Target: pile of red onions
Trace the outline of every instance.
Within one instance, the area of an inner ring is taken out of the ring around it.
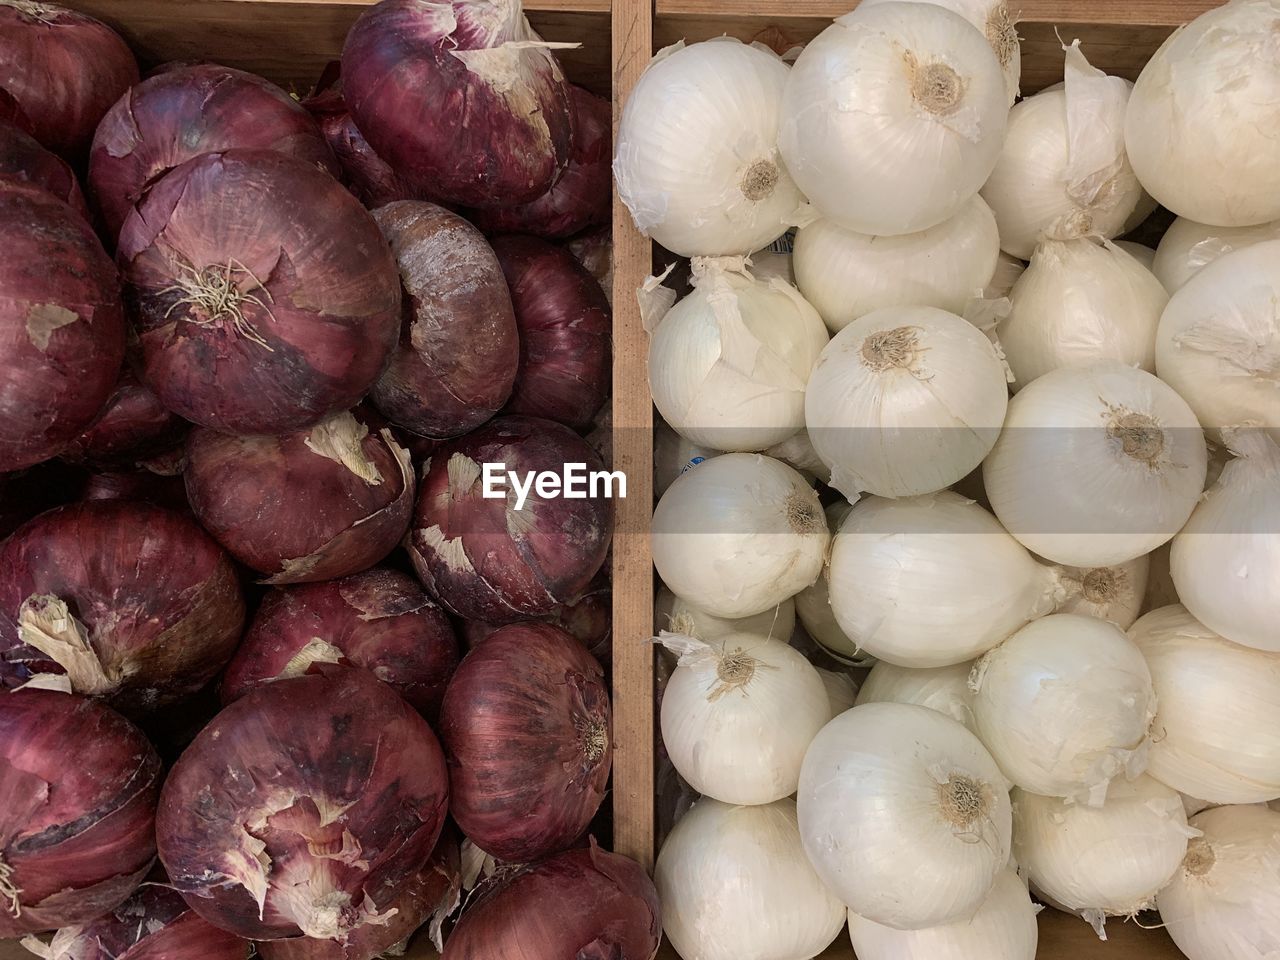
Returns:
[[[515,314],[500,264],[482,234],[465,219],[427,202],[401,201],[382,206],[373,213],[399,264],[405,307],[400,340],[387,371],[373,388],[371,401],[392,422],[416,434],[436,438],[454,437],[475,429],[499,411],[510,396],[520,355]]]
[[[89,214],[81,190],[73,172],[64,160],[44,148],[32,137],[13,122],[0,117],[0,177],[28,182],[45,190],[69,205],[79,214],[87,219]]]
[[[450,811],[462,831],[479,849],[500,860],[525,863],[566,848],[583,834],[603,800],[612,760],[611,712],[601,667],[574,638],[558,627],[541,623],[514,623],[491,634],[463,660],[446,692],[439,727],[449,764],[451,790]]]
[[[613,504],[601,491],[577,500],[558,495],[544,499],[532,492],[520,510],[516,509],[517,496],[509,485],[506,498],[484,497],[482,463],[504,464],[524,481],[529,473],[565,473],[565,464],[583,464],[587,472],[604,469],[596,453],[583,439],[559,423],[527,417],[499,417],[472,433],[442,446],[431,458],[429,468],[421,482],[418,503],[406,545],[420,579],[444,606],[459,617],[503,624],[551,613],[558,605],[576,601],[602,566],[611,540]]]
[[[611,658],[611,589],[606,579],[597,576],[597,581],[577,600],[560,606],[540,620],[559,626],[580,642],[603,666],[607,666]],[[469,648],[474,647],[503,625],[471,620],[463,622],[464,638]]]
[[[196,423],[236,434],[276,434],[303,429],[354,405],[381,374],[395,344],[400,324],[400,285],[394,260],[369,213],[333,178],[313,165],[273,151],[233,150],[199,156],[172,170],[151,187],[124,224],[117,249],[142,350],[144,378],[167,408]]]
[[[145,738],[132,724],[102,704],[73,695],[47,690],[0,691],[0,874],[0,939],[87,922],[118,906],[132,893],[152,865],[155,855],[154,820],[161,773],[161,761]]]
[[[458,644],[449,619],[410,576],[390,569],[373,569],[342,579],[271,590],[263,600],[241,646],[224,674],[220,692],[226,704],[271,681],[304,674],[313,662],[346,662],[365,669],[393,688],[428,719],[438,715],[445,688],[458,663]]]
[[[414,0],[383,0],[362,15],[347,35],[341,61],[344,96],[356,124],[376,153],[424,196],[473,207],[507,206],[535,200],[550,189],[568,164],[572,139],[570,88],[554,56],[527,24],[518,0],[494,0],[484,3],[456,0],[427,4]]]
[[[244,622],[244,605],[235,568],[224,552],[191,519],[143,502],[97,500],[56,508],[25,524],[0,545],[0,684],[16,688],[40,674],[62,675],[75,693],[103,697],[127,715],[138,715],[195,692],[216,675],[234,652]]]
[[[62,455],[71,462],[87,462],[99,465],[122,465],[135,463],[169,451],[181,442],[188,428],[187,423],[161,405],[155,394],[126,367],[98,417],[90,428],[75,438]]]
[[[108,399],[121,368],[125,344],[125,324],[115,268],[85,220],[68,205],[37,185],[0,178],[0,347],[0,472],[15,470],[57,455],[91,423]],[[0,5],[0,30],[7,9]]]
[[[216,926],[249,939],[270,940],[304,936],[347,942],[363,925],[386,923],[396,900],[426,865],[444,823],[449,789],[442,752],[428,724],[393,691],[364,670],[317,663],[310,673],[253,691],[224,709],[183,753],[164,784],[155,826],[159,853],[171,881],[197,913]]]

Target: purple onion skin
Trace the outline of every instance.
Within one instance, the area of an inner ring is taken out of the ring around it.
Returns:
[[[180,65],[153,75],[127,91],[105,114],[95,133],[91,150],[88,182],[91,193],[110,237],[117,237],[127,215],[153,182],[170,170],[202,154],[237,148],[270,150],[283,153],[336,176],[339,168],[322,134],[309,113],[279,87],[250,73],[214,64]]]
[[[527,956],[545,960],[653,960],[661,941],[661,913],[656,888],[639,864],[627,858],[602,850],[592,841],[590,848],[571,850],[529,866],[509,878],[497,879],[463,915],[446,944],[442,960],[524,960]]]
[[[400,329],[400,288],[395,261],[368,212],[336,180],[314,166],[272,151],[234,150],[197,157],[163,176],[129,215],[121,232],[118,254],[143,356],[143,378],[168,409],[196,423],[234,434],[281,434],[310,427],[326,416],[351,408],[383,372]],[[215,305],[210,290],[229,279],[239,292],[240,323],[230,310]],[[204,292],[178,290],[184,281],[192,289],[197,272]]]
[[[497,630],[465,657],[446,691],[439,727],[449,765],[451,814],[461,830],[484,852],[500,860],[524,863],[568,848],[587,828],[604,798],[612,760],[611,712],[601,667],[572,636],[557,627],[541,623],[518,623]]]
[[[113,30],[90,16],[44,1],[0,6],[0,86],[16,101],[38,142],[72,162],[84,158],[98,123],[111,106],[139,77],[137,63],[125,43]]]
[[[445,688],[459,661],[458,643],[448,617],[409,575],[386,569],[374,569],[338,580],[271,590],[263,600],[249,630],[224,675],[221,687],[223,703],[230,703],[252,690],[306,667],[294,659],[316,638],[335,648],[346,661],[369,671],[394,689],[412,706],[430,720],[438,715]]]
[[[121,369],[125,345],[125,324],[116,271],[88,224],[67,205],[36,185],[0,178],[0,348],[0,473],[23,468],[57,455],[91,424],[110,396]]]
[[[384,205],[373,214],[399,263],[403,292],[404,320],[391,364],[374,388],[370,399],[396,425],[424,437],[449,438],[472,431],[497,413],[510,396],[520,356],[516,319],[502,268],[484,236],[466,220],[438,206],[426,202],[404,201]]]
[[[146,469],[117,471],[102,471],[91,474],[85,480],[79,499],[86,501],[108,500],[113,501],[144,501],[190,516],[190,507],[186,499],[185,486],[181,476],[168,476],[154,473]]]
[[[613,514],[612,501],[601,497],[540,499],[532,495],[519,512],[505,500],[483,497],[482,464],[499,463],[523,476],[528,471],[562,471],[566,463],[583,463],[589,472],[602,469],[598,456],[584,440],[562,425],[529,417],[498,417],[470,435],[448,443],[434,453],[421,483],[417,506],[406,545],[417,574],[431,593],[456,616],[493,623],[506,623],[545,615],[580,596],[602,565],[610,544]]]
[[[536,48],[496,50],[507,42],[534,39],[516,0],[477,4],[455,0],[450,4],[423,4],[414,0],[384,0],[364,13],[348,33],[342,55],[343,94],[356,124],[376,153],[423,196],[472,207],[505,206],[533,201],[550,189],[568,164],[572,141],[570,88],[550,50]],[[515,88],[502,94],[485,76],[486,72],[508,76],[518,70]]]
[[[226,708],[200,734],[175,765],[161,793],[157,823],[158,851],[172,882],[196,912],[217,927],[250,939],[274,940],[305,935],[340,939],[370,920],[369,911],[384,913],[427,863],[442,828],[447,806],[447,773],[440,747],[426,721],[389,688],[363,669],[317,664],[308,675],[279,681],[251,692]],[[263,898],[261,908],[251,887]]]
[[[611,589],[606,581],[594,586],[574,602],[562,605],[541,620],[564,629],[577,640],[607,669],[611,659]],[[472,621],[463,621],[463,635],[468,649],[472,649],[503,625]]]
[[[530,236],[510,236],[495,239],[492,244],[510,288],[520,338],[520,363],[507,412],[556,420],[580,431],[586,430],[607,398],[611,379],[611,310],[598,282],[567,250]]]
[[[72,462],[85,462],[99,466],[116,466],[129,465],[163,453],[182,443],[189,427],[188,423],[162,406],[154,393],[126,366],[118,383],[99,416],[91,427],[75,438],[62,456]]]
[[[6,884],[18,890],[19,916],[15,917],[10,901],[0,911],[0,939],[88,922],[121,904],[149,871],[155,856],[154,819],[161,774],[160,758],[138,729],[106,706],[82,697],[47,690],[0,691],[0,860],[8,874]]]
[[[15,98],[0,86],[0,120],[18,127],[24,133],[31,134],[35,128]]]
[[[11,178],[38,186],[66,203],[87,220],[89,212],[74,173],[65,161],[39,144],[36,140],[15,123],[0,116],[0,178]]]
[[[231,559],[189,518],[142,501],[99,501],[69,505],[51,510],[18,529],[0,548],[0,685],[17,688],[38,673],[68,674],[74,690],[100,696],[127,716],[139,716],[195,692],[217,674],[233,654],[244,624],[244,601]],[[66,667],[20,638],[19,623],[24,606],[32,597],[56,597],[82,626],[92,651],[89,666]]]

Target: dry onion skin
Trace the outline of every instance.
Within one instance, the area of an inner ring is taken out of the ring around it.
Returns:
[[[1060,580],[1067,594],[1054,612],[1080,614],[1112,622],[1126,631],[1138,617],[1146,595],[1151,563],[1150,555],[1144,555],[1115,566],[1089,568],[1063,567]]]
[[[675,595],[664,585],[660,585],[656,595],[654,621],[659,630],[684,635],[709,642],[734,633],[744,633],[788,642],[795,628],[797,617],[797,603],[790,597],[776,606],[755,615],[739,619],[718,617],[703,611]]]
[[[1161,238],[1156,251],[1152,270],[1171,296],[1209,264],[1236,250],[1271,240],[1280,239],[1280,221],[1242,227],[1216,227],[1179,217],[1175,220]]]

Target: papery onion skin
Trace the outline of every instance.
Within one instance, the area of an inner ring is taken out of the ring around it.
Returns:
[[[1232,251],[1270,240],[1280,239],[1280,221],[1245,227],[1215,227],[1178,217],[1163,235],[1156,250],[1155,261],[1151,268],[1172,296],[1204,268]]]
[[[89,428],[74,439],[62,456],[67,460],[109,466],[135,463],[166,452],[181,444],[189,426],[185,421],[162,406],[154,393],[126,366],[119,381],[100,414]]]
[[[39,673],[67,674],[75,692],[102,697],[127,715],[139,715],[193,693],[214,676],[230,658],[239,639],[244,619],[244,603],[235,568],[228,556],[188,518],[145,502],[96,500],[62,507],[45,513],[18,530],[0,547],[0,684],[15,688]]]
[[[613,293],[612,235],[610,227],[606,226],[589,231],[569,241],[566,246],[588,272],[598,280],[611,306]]]
[[[161,793],[156,829],[160,857],[175,888],[206,921],[250,939],[270,940],[303,935],[339,939],[379,916],[428,861],[445,819],[448,787],[443,755],[426,721],[388,687],[361,669],[319,664],[309,674],[280,681],[250,693],[221,711],[174,765]]]
[[[400,327],[400,287],[394,259],[368,212],[335,179],[308,163],[268,150],[234,150],[200,156],[169,172],[154,185],[126,221],[120,235],[118,254],[143,358],[142,377],[169,409],[198,424],[242,434],[282,433],[302,429],[355,404],[384,371]],[[223,294],[229,285],[239,292],[230,305]]]
[[[0,177],[26,181],[42,188],[69,205],[79,214],[88,220],[89,212],[74,172],[63,159],[46,149],[23,129],[14,123],[0,117]]]
[[[665,585],[660,585],[655,598],[654,624],[657,629],[687,635],[706,641],[717,640],[731,633],[746,633],[787,642],[794,632],[797,616],[797,608],[792,598],[788,598],[761,613],[743,618],[723,618],[706,613],[672,593]]]
[[[927,707],[953,719],[972,730],[975,724],[972,705],[973,695],[967,684],[973,663],[967,661],[950,666],[930,668],[910,668],[900,667],[886,661],[877,662],[859,689],[856,704],[887,702],[914,704]]]
[[[1122,564],[1110,567],[1078,568],[1068,567],[1063,569],[1062,582],[1067,591],[1067,596],[1054,612],[1079,614],[1113,622],[1126,631],[1137,619],[1146,594],[1151,562],[1149,555],[1144,555]]]
[[[445,695],[439,727],[450,767],[450,812],[462,831],[484,852],[500,860],[526,863],[565,849],[583,834],[603,800],[613,755],[610,705],[601,667],[569,633],[546,623],[517,623],[495,631],[463,659]]]
[[[0,937],[5,938],[89,921],[124,902],[149,869],[155,857],[154,819],[161,774],[161,760],[137,728],[101,703],[51,690],[28,689],[20,691],[0,691],[0,787],[6,799],[0,814],[0,854],[5,898],[0,915]]]
[[[444,438],[468,433],[488,420],[507,402],[516,379],[521,344],[515,313],[499,260],[480,232],[460,217],[434,204],[402,200],[379,207],[373,216],[398,261],[404,301],[404,318],[389,367],[373,387],[371,398],[375,406],[396,425],[421,436]]]

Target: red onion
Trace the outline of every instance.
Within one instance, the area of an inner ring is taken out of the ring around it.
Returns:
[[[601,850],[593,841],[589,848],[571,850],[525,868],[506,878],[495,879],[481,897],[465,912],[446,944],[442,960],[525,960],[526,956],[547,960],[653,960],[661,941],[661,913],[656,889],[642,868],[630,859]]]
[[[568,251],[530,236],[499,237],[492,243],[511,292],[519,334],[520,364],[507,411],[556,420],[581,430],[589,427],[608,394],[611,375],[610,346],[611,323],[610,308],[598,283]]]
[[[179,417],[163,407],[154,393],[137,379],[127,366],[100,415],[91,427],[73,440],[63,457],[73,462],[88,462],[100,465],[116,465],[132,463],[160,454],[181,444],[189,425]]]
[[[86,501],[101,500],[141,500],[179,512],[189,514],[190,510],[182,477],[158,474],[146,469],[123,471],[103,471],[91,474],[85,480],[79,499]]]
[[[97,124],[111,105],[139,78],[137,63],[122,39],[106,25],[89,16],[55,4],[30,0],[4,0],[0,8],[0,86],[15,100],[30,123],[34,135],[41,144],[69,159],[81,158],[87,150]]]
[[[383,0],[360,17],[347,35],[342,55],[343,92],[355,122],[377,154],[424,195],[473,207],[503,206],[531,201],[546,193],[564,170],[570,155],[572,124],[569,87],[555,58],[528,25],[518,0],[451,0],[427,5],[416,0]]]
[[[539,620],[562,628],[581,643],[603,666],[607,666],[611,658],[611,590],[607,580],[592,587],[576,601],[559,606],[550,614]],[[463,622],[464,639],[470,650],[503,626],[474,620]]]
[[[580,235],[569,242],[566,246],[583,267],[597,279],[608,301],[612,305],[613,266],[612,261],[612,227],[606,226]]]
[[[90,921],[123,902],[148,872],[155,856],[154,819],[161,772],[159,757],[137,728],[101,703],[50,690],[0,691],[0,939]]]
[[[15,98],[0,86],[0,120],[14,125],[24,132],[30,134],[34,128]]]
[[[143,377],[167,408],[197,423],[235,434],[282,433],[311,427],[326,416],[352,407],[384,370],[399,329],[400,289],[395,263],[372,218],[338,182],[314,166],[272,151],[233,150],[192,159],[161,178],[128,217],[120,235],[118,255],[131,297],[145,365]]]
[[[568,164],[563,174],[545,194],[526,204],[472,212],[473,219],[486,233],[525,233],[552,239],[564,239],[596,225],[609,223],[611,211],[612,114],[610,102],[575,85],[570,87],[573,125],[573,145]]]
[[[26,132],[12,122],[0,118],[0,178],[10,178],[30,183],[43,189],[67,203],[79,214],[87,219],[89,213],[74,173],[64,160],[47,150]]]
[[[405,302],[405,320],[390,367],[374,387],[371,400],[392,422],[418,435],[440,438],[466,434],[492,417],[509,398],[519,359],[516,321],[503,272],[490,246],[475,227],[449,211],[426,202],[401,201],[381,207],[373,214],[399,262]]]
[[[127,715],[138,715],[197,691],[228,662],[240,637],[244,619],[244,604],[234,566],[224,552],[190,520],[176,513],[140,501],[91,501],[53,509],[18,529],[0,548],[0,684],[17,687],[39,674],[64,674],[75,692],[102,697]]]
[[[542,623],[516,623],[496,631],[464,658],[446,692],[439,727],[450,768],[450,812],[462,831],[478,848],[502,861],[527,862],[569,847],[587,828],[603,800],[612,760],[610,707],[601,667],[574,638],[558,627]]]
[[[125,344],[125,327],[116,271],[88,224],[67,205],[41,188],[14,180],[0,180],[0,347],[0,472],[18,469],[55,456],[92,422],[110,395],[121,368]]]
[[[104,116],[93,139],[87,183],[111,237],[116,237],[130,209],[137,203],[150,185],[174,167],[203,154],[238,148],[270,150],[283,153],[335,175],[339,169],[312,116],[282,89],[253,74],[215,64],[180,65],[151,76],[125,93]]]
[[[532,494],[519,511],[515,509],[516,494],[509,492],[507,500],[483,497],[482,464],[503,464],[524,479],[527,472],[562,471],[567,463],[584,464],[587,472],[603,469],[591,446],[567,428],[545,420],[523,417],[499,417],[471,434],[447,444],[434,454],[422,481],[413,523],[406,543],[417,574],[436,598],[458,617],[500,623],[544,615],[579,596],[603,564],[611,536],[612,502],[601,496],[540,498]]]
[[[406,531],[413,509],[415,483],[407,451],[397,444],[389,429],[373,432],[351,413],[340,413],[306,431],[279,437],[236,437],[205,428],[194,429],[187,443],[186,485],[189,502],[202,525],[242,563],[265,575],[268,583],[303,583],[344,576],[370,568],[395,548]]]
[[[216,926],[250,939],[273,940],[300,936],[344,940],[365,923],[382,924],[394,902],[428,860],[442,828],[447,804],[447,773],[439,745],[426,722],[386,685],[364,670],[318,663],[308,675],[282,680],[252,692],[227,707],[206,727],[173,767],[161,795],[156,827],[159,853],[172,882],[197,913]]]
[[[342,579],[270,591],[264,599],[241,646],[222,679],[221,695],[226,704],[273,680],[304,674],[313,662],[347,662],[368,670],[391,687],[428,718],[437,716],[446,685],[458,662],[458,646],[450,620],[409,575],[387,569],[373,569]]]

